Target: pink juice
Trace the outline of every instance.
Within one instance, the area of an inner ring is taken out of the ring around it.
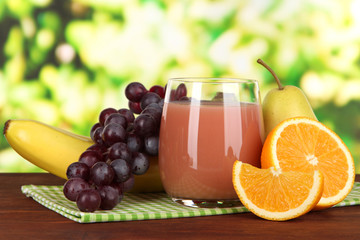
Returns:
[[[259,104],[251,103],[239,103],[235,105],[225,105],[221,102],[208,102],[192,105],[188,102],[171,102],[164,104],[163,115],[161,123],[159,155],[159,165],[161,178],[166,191],[172,198],[207,200],[219,200],[238,199],[232,183],[232,169],[234,161],[239,160],[260,167],[260,157],[263,140],[263,125],[261,108]]]

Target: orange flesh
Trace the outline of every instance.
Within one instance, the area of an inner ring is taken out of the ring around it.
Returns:
[[[257,207],[273,212],[284,212],[295,208],[302,204],[308,196],[312,186],[313,186],[313,172],[303,173],[289,171],[291,172],[283,172],[275,178],[271,169],[258,169],[250,165],[243,164],[240,176],[240,181],[248,198],[251,202],[255,203]]]
[[[317,169],[323,173],[324,177],[324,188],[323,197],[335,196],[339,191],[339,190],[344,188],[348,178],[347,170],[348,166],[347,159],[342,149],[338,148],[338,143],[326,132],[313,125],[302,123],[290,125],[283,130],[276,146],[276,151],[280,167],[284,171],[310,171]],[[291,163],[296,162],[296,164]]]

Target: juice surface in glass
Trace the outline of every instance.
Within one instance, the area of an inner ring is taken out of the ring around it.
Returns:
[[[260,156],[263,140],[263,127],[261,105],[253,103],[226,104],[222,102],[210,102],[203,101],[197,105],[186,102],[176,101],[164,104],[163,115],[161,123],[159,155],[159,165],[161,178],[166,192],[173,198],[208,200],[215,199],[238,199],[232,183],[232,169],[234,161],[239,160],[260,167]]]

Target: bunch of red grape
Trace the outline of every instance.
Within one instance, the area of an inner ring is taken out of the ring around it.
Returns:
[[[149,169],[149,161],[148,156],[156,156],[158,152],[160,122],[162,113],[165,90],[162,86],[155,85],[148,90],[139,82],[133,82],[128,85],[125,90],[125,94],[129,101],[129,106],[130,110],[124,108],[117,110],[113,108],[107,108],[101,111],[98,122],[94,124],[90,131],[90,136],[95,143],[81,154],[78,161],[71,164],[67,170],[67,176],[68,180],[64,185],[63,192],[66,198],[75,202],[80,210],[86,212],[92,212],[99,209],[106,210],[112,209],[122,200],[124,193],[130,190],[134,184],[134,175],[142,175]],[[136,118],[134,114],[138,114]]]

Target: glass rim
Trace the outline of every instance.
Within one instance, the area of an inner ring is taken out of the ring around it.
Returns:
[[[175,77],[167,79],[170,81],[184,82],[193,83],[220,83],[253,83],[258,84],[258,80],[246,78],[223,77],[222,77]]]

